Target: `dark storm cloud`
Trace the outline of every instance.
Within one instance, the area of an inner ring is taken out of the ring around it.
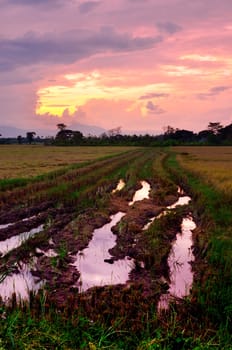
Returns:
[[[148,93],[139,97],[139,100],[144,100],[148,99],[157,98],[167,97],[170,95],[166,93]]]
[[[146,105],[146,108],[149,113],[156,114],[161,114],[165,112],[163,109],[156,105],[153,105],[155,104],[151,101],[148,101]]]
[[[225,91],[229,90],[230,89],[232,88],[229,86],[218,86],[211,88],[208,92],[204,93],[200,93],[196,95],[197,98],[202,100],[210,98],[218,95]]]
[[[161,36],[151,37],[134,37],[128,34],[122,34],[117,32],[111,27],[105,27],[96,32],[76,30],[58,35],[53,33],[40,36],[34,33],[29,33],[19,38],[13,39],[0,39],[0,70],[10,70],[22,66],[40,63],[45,63],[62,64],[71,63],[98,53],[115,52],[132,52],[151,48],[163,40]]]
[[[82,14],[91,12],[93,10],[100,5],[101,2],[99,1],[87,1],[85,2],[80,4],[79,6],[79,10]]]
[[[169,34],[173,34],[182,30],[182,27],[174,23],[170,22],[159,22],[157,23],[156,24],[157,28],[162,32],[168,33]]]

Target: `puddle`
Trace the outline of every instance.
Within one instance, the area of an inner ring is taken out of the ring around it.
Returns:
[[[41,254],[47,257],[55,257],[59,255],[55,252],[55,250],[51,249],[49,249],[45,251],[40,249],[41,248],[36,248],[36,253]]]
[[[154,217],[150,219],[149,219],[148,223],[144,226],[142,230],[145,231],[143,230],[147,230],[154,221],[156,219],[160,217],[161,216],[156,216]]]
[[[181,298],[188,295],[190,291],[193,281],[193,274],[191,266],[191,262],[193,262],[194,258],[191,247],[193,243],[192,240],[192,231],[197,227],[191,216],[188,217],[183,218],[181,226],[181,233],[177,234],[175,242],[174,241],[168,260],[168,264],[170,271],[169,273],[170,277],[170,281],[164,281],[169,284],[169,288],[168,293],[162,295],[158,304],[158,310],[168,309],[170,300],[174,297]],[[167,209],[157,216],[151,218],[147,224],[143,228],[143,230],[147,230],[153,222],[154,220],[159,218],[167,214],[168,210],[172,210],[179,206],[188,205],[192,198],[188,196],[181,196],[175,203],[167,207]],[[183,194],[183,190],[180,188],[178,188],[178,193]]]
[[[6,276],[0,284],[0,296],[3,300],[5,302],[9,301],[12,296],[13,292],[14,293],[16,294],[16,298],[18,301],[21,300],[28,300],[29,296],[29,293],[32,291],[36,292],[44,285],[44,281],[38,281],[38,279],[32,275],[31,271],[29,266],[25,264],[20,264],[20,266],[19,273],[14,273],[11,275]],[[1,278],[3,276],[0,276],[0,280]]]
[[[167,209],[173,209],[177,207],[178,206],[188,205],[191,200],[192,199],[188,196],[181,196],[183,197],[179,197],[178,201],[177,201],[173,204],[167,207]]]
[[[158,309],[168,309],[169,302],[173,297],[182,298],[188,295],[190,291],[192,285],[193,279],[193,274],[191,266],[191,262],[194,261],[194,258],[191,247],[193,242],[192,241],[192,231],[197,227],[191,216],[183,219],[181,227],[181,233],[177,233],[176,240],[172,247],[172,249],[168,259],[168,263],[170,270],[170,281],[168,293],[161,296],[161,298],[159,302]]]
[[[16,224],[16,222],[11,222],[13,223],[4,224],[0,225],[0,230],[3,229],[7,228],[8,227]],[[34,218],[36,217],[34,214],[33,216],[20,220],[18,220],[18,222],[21,221],[19,222],[29,221],[29,220]]]
[[[136,201],[140,201],[146,198],[148,199],[149,197],[149,193],[151,189],[151,187],[149,183],[145,181],[141,181],[142,188],[141,188],[135,192],[135,193],[132,200],[129,204],[129,206],[133,205]]]
[[[174,209],[178,206],[188,205],[191,200],[192,199],[188,196],[182,196],[184,197],[179,197],[179,198],[175,203],[170,206],[167,207],[167,209],[172,210],[170,209]],[[147,230],[156,218],[157,219],[158,219],[165,215],[166,215],[167,211],[163,211],[163,212],[159,214],[159,215],[152,218],[149,221],[143,228],[143,230]]]
[[[179,185],[178,188],[177,193],[181,195],[184,195],[184,191]]]
[[[24,242],[37,233],[43,230],[43,226],[45,225],[40,225],[40,226],[31,230],[12,237],[0,242],[0,256],[4,256],[5,255],[10,251],[21,246]]]
[[[129,279],[128,275],[134,266],[134,261],[128,258],[123,260],[106,262],[103,260],[112,258],[109,252],[109,249],[115,246],[116,240],[116,236],[112,233],[111,228],[118,223],[125,214],[120,212],[111,216],[111,222],[94,231],[93,239],[90,242],[88,247],[76,255],[76,260],[73,265],[77,268],[81,275],[80,280],[80,291],[84,291],[94,286],[98,286],[111,285],[121,283],[125,283]]]
[[[120,179],[118,183],[116,188],[111,192],[114,193],[118,191],[120,191],[125,187],[125,183],[123,179]]]
[[[13,225],[13,223],[7,223],[9,224],[4,224],[0,225],[0,230],[3,229],[7,228],[9,226]]]

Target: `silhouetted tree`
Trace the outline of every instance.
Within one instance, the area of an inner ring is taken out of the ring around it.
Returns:
[[[208,126],[208,130],[211,132],[213,133],[211,134],[217,135],[218,135],[218,134],[223,127],[220,122],[209,122]]]
[[[17,136],[18,145],[19,144],[23,143],[22,142],[22,136],[21,135]]]
[[[79,131],[73,131],[73,135],[72,139],[74,144],[77,145],[81,143],[83,139],[83,134]]]
[[[211,135],[212,137],[212,131],[207,130],[204,130],[200,131],[197,135],[197,141],[203,142],[201,143],[207,142],[210,137]]]
[[[83,134],[79,131],[75,131],[68,129],[66,129],[62,127],[55,137],[55,143],[59,144],[70,145],[76,145],[80,144],[83,138]]]
[[[173,127],[169,125],[164,127],[163,126],[164,134],[165,135],[169,135],[175,133],[178,129],[173,128]]]
[[[29,144],[31,144],[33,142],[34,138],[34,137],[36,134],[36,132],[27,132],[26,137]]]
[[[58,123],[57,126],[60,131],[61,131],[65,130],[67,126],[66,125],[62,123]]]
[[[108,133],[109,137],[116,136],[121,134],[121,127],[120,126],[109,130],[108,129]]]
[[[222,142],[223,143],[224,143],[228,144],[232,142],[232,124],[231,124],[227,126],[221,129],[220,128],[219,136]]]
[[[194,133],[192,131],[186,130],[179,130],[179,129],[175,131],[171,136],[172,139],[182,142],[189,142],[193,141],[194,137]]]

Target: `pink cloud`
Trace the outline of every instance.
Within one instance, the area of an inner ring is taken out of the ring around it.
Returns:
[[[214,115],[219,121],[228,120],[231,107],[232,66],[231,27],[232,2],[227,0],[184,1],[174,0],[119,0],[115,2],[106,0],[80,1],[55,0],[51,2],[43,0],[3,0],[2,9],[0,48],[1,52],[0,63],[1,77],[0,86],[1,118],[0,123],[7,123],[17,126],[43,126],[50,129],[59,117],[51,114],[52,108],[59,107],[63,114],[62,119],[70,123],[76,121],[90,125],[98,125],[103,128],[109,129],[120,125],[125,130],[130,130],[158,132],[165,125],[171,125],[182,128],[202,129]],[[68,75],[82,74],[84,83],[95,84],[91,79],[91,73],[98,70],[101,75],[97,84],[96,97],[82,86],[80,91],[84,97],[81,104],[79,100],[79,89],[73,97],[73,89],[78,81],[66,79]],[[47,99],[48,113],[41,116],[35,116],[36,104],[41,103],[38,92],[60,86],[55,102],[49,95]],[[72,94],[73,99],[69,104],[68,93]]]

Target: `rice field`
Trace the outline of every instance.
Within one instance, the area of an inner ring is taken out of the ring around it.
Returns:
[[[110,156],[131,150],[131,147],[74,147],[61,147],[38,145],[0,145],[0,179],[21,178],[26,178],[43,174],[75,164],[79,164],[105,157]]]
[[[15,292],[6,303],[0,301],[0,349],[74,349],[95,350],[106,349],[140,350],[163,349],[230,349],[232,326],[232,305],[231,301],[232,283],[231,253],[232,249],[231,229],[232,219],[230,206],[231,200],[231,171],[232,147],[176,147],[171,149],[119,147],[51,147],[18,145],[1,147],[0,192],[0,287],[7,296],[9,283],[13,286],[10,290]],[[186,266],[181,259],[182,249],[175,248],[178,256],[174,257],[175,241],[178,245],[183,238],[186,256],[186,264],[191,283],[188,287],[184,281],[184,292],[175,295],[174,276]],[[22,301],[16,293],[18,283],[21,288],[28,298]],[[126,273],[121,280],[112,280],[120,275],[123,265]],[[163,310],[159,306],[163,296],[168,303]],[[110,276],[105,285],[102,278],[107,270]],[[89,257],[90,261],[83,272],[81,265]],[[188,234],[189,242],[183,236],[185,230]],[[18,177],[23,181],[12,181]],[[145,189],[145,196],[139,197]],[[105,252],[106,240],[109,244]],[[99,243],[102,238],[104,247]],[[112,273],[113,266],[116,272]]]
[[[177,153],[177,158],[179,162],[184,168],[188,170],[194,174],[201,176],[204,182],[213,185],[217,190],[221,191],[227,195],[232,195],[232,146],[224,147],[217,147],[213,146],[209,147],[195,147],[175,147],[174,151]]]

